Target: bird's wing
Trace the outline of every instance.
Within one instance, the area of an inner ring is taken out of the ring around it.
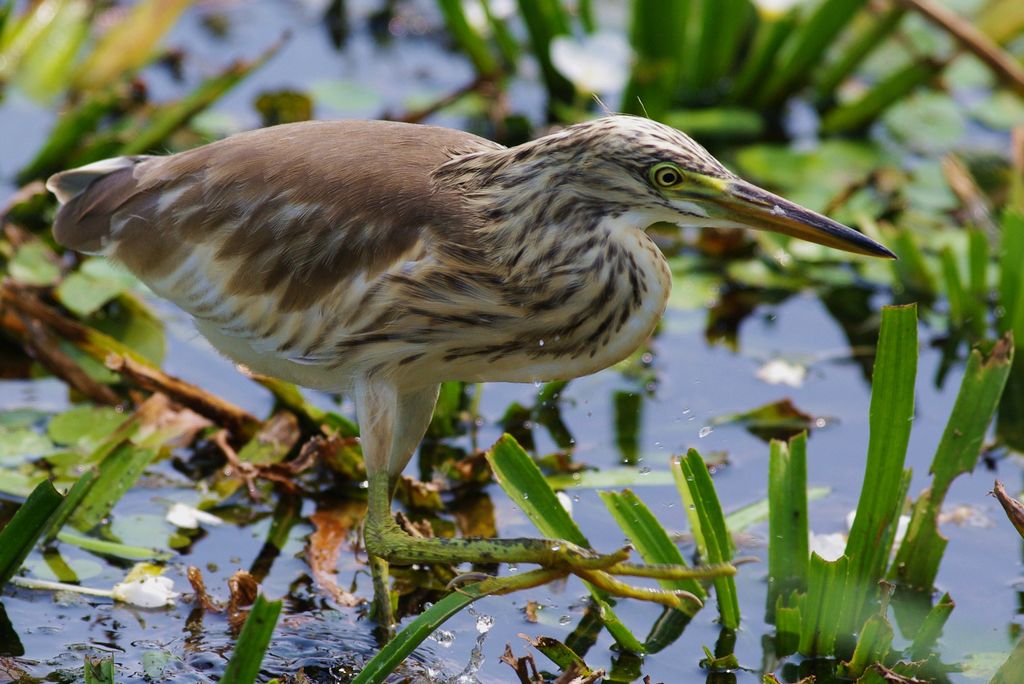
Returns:
[[[241,134],[172,156],[119,158],[54,175],[47,185],[65,203],[53,223],[57,241],[77,251],[110,255],[155,289],[200,317],[206,305],[194,305],[176,289],[190,290],[199,279],[210,291],[203,301],[269,295],[278,309],[292,311],[309,308],[347,278],[371,276],[404,258],[429,233],[448,239],[472,221],[456,193],[433,187],[430,172],[454,156],[503,148],[495,143],[458,131],[434,127],[371,121],[331,121],[285,125]],[[187,274],[182,264],[193,265]]]
[[[296,368],[348,362],[342,351],[372,339],[393,321],[397,301],[375,294],[412,264],[422,264],[464,246],[466,235],[481,220],[457,191],[433,182],[431,172],[454,157],[504,149],[498,144],[455,130],[388,122],[340,121],[294,124],[253,131],[168,157],[122,157],[54,175],[47,184],[63,203],[52,228],[58,243],[82,252],[107,255],[124,265],[155,291],[195,316],[203,333],[226,354],[256,370],[317,387],[321,378]]]

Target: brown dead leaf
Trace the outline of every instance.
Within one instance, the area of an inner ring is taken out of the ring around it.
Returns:
[[[486,459],[486,451],[478,449],[465,457],[451,463],[449,478],[465,483],[485,484],[493,480],[493,474]]]
[[[915,677],[902,675],[890,669],[879,663],[875,663],[868,668],[873,669],[881,678],[887,684],[928,684],[927,680],[920,679]]]
[[[162,442],[170,448],[187,447],[193,442],[200,432],[213,425],[211,421],[190,409],[173,406],[168,398],[164,395],[158,393],[151,396],[143,405],[148,405],[148,409],[143,412],[140,405],[141,425],[137,439],[144,439],[155,434],[159,434]]]
[[[396,522],[401,529],[408,534],[416,538],[430,538],[434,537],[433,530],[428,520],[424,520],[417,522],[410,519],[402,512],[395,512],[395,518]]]
[[[195,566],[189,566],[187,570],[187,578],[194,591],[195,600],[204,611],[211,612],[219,612],[223,610],[223,607],[209,595],[200,569]]]
[[[498,536],[493,499],[485,494],[473,495],[460,499],[456,508],[450,509],[461,537],[476,537],[489,538]]]
[[[315,512],[310,519],[316,529],[310,537],[307,552],[307,557],[316,586],[334,602],[340,606],[353,607],[364,603],[362,599],[340,588],[336,580],[336,567],[342,545],[346,540],[351,529],[358,519],[358,512],[343,507]]]
[[[28,675],[27,671],[20,668],[17,659],[8,657],[0,657],[0,682],[10,682],[23,681]]]
[[[239,570],[228,580],[228,584],[230,592],[229,610],[233,610],[238,608],[251,606],[255,601],[258,595],[259,585],[253,576],[247,571],[243,570]]]
[[[538,623],[538,617],[537,613],[540,608],[540,605],[537,601],[529,600],[524,609],[525,619],[531,623]]]
[[[1019,534],[1024,538],[1024,506],[1015,498],[1008,495],[1004,487],[1000,481],[996,480],[991,494],[997,499],[1002,506],[1007,516]]]
[[[520,683],[521,684],[543,684],[543,679],[539,673],[535,662],[531,654],[528,653],[523,656],[516,656],[512,650],[510,644],[506,644],[505,653],[501,656],[500,661],[509,665],[515,671]]]
[[[398,482],[395,497],[406,507],[418,510],[439,511],[444,509],[444,504],[441,498],[441,485],[436,482],[426,482],[403,475]]]

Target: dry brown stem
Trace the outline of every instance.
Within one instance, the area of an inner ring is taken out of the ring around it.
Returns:
[[[1024,96],[1024,70],[1014,57],[1005,51],[1001,47],[978,28],[949,9],[933,0],[900,0],[904,5],[918,13],[950,34],[965,49],[973,54],[990,67],[997,77],[1018,94]]]
[[[256,417],[235,405],[192,384],[121,355],[112,353],[105,358],[105,366],[146,390],[164,393],[177,402],[212,420],[217,424],[223,426],[234,435],[245,438],[254,434],[258,430],[260,423]]]

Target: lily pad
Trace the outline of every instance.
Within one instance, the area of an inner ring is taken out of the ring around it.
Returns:
[[[974,118],[990,128],[998,130],[1009,130],[1016,126],[1019,126],[1024,119],[1024,98],[1011,92],[1001,90],[994,93],[988,98],[977,103],[971,108],[970,113]]]
[[[124,413],[109,407],[79,406],[56,416],[51,420],[47,428],[48,436],[56,443],[66,445],[80,445],[86,450],[90,450],[121,425],[127,418]]]
[[[911,180],[904,188],[904,194],[909,204],[919,211],[944,212],[953,210],[959,205],[959,201],[951,190],[940,165],[939,161],[931,161],[917,166],[913,171]]]
[[[89,322],[98,329],[129,347],[148,360],[156,364],[160,364],[165,353],[166,345],[163,324],[149,309],[133,296],[123,295],[118,298],[116,305],[97,313]]]
[[[38,240],[22,245],[8,264],[8,271],[11,277],[23,284],[37,286],[47,286],[55,284],[60,278],[60,270],[55,260],[55,256],[48,246]]]
[[[925,153],[938,153],[956,147],[966,134],[966,117],[962,110],[950,96],[938,93],[923,93],[912,96],[890,110],[883,119],[890,132],[900,141],[915,151]]]
[[[52,451],[55,446],[45,436],[27,428],[18,428],[12,429],[0,428],[0,462],[8,463],[19,462],[33,456],[37,456]]]
[[[812,150],[797,150],[781,145],[752,145],[741,150],[736,158],[741,172],[755,181],[785,193],[789,199],[815,210],[824,210],[831,200],[852,185],[863,180],[866,176],[888,160],[888,155],[882,150],[870,144],[836,140],[828,140]]]
[[[382,100],[378,92],[368,86],[350,81],[332,80],[313,83],[309,88],[310,94],[316,104],[337,112],[352,115],[363,115],[370,116],[379,111],[382,105]]]
[[[73,272],[56,288],[56,295],[60,302],[69,310],[81,317],[90,316],[123,291],[123,285],[114,281],[100,278],[81,272]]]

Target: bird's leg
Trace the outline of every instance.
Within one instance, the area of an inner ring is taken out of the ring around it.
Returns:
[[[368,496],[369,506],[365,531],[366,544],[368,552],[375,553],[396,564],[433,563],[457,564],[462,563],[486,564],[497,563],[535,563],[551,569],[579,570],[602,570],[623,562],[630,556],[630,548],[624,548],[610,554],[601,554],[565,541],[534,538],[503,538],[499,539],[469,538],[446,539],[442,538],[416,538],[401,530],[391,515],[390,479],[382,475],[370,475]]]
[[[405,466],[428,425],[437,395],[437,385],[414,392],[401,392],[393,384],[374,377],[357,383],[354,395],[360,420],[362,446],[368,474],[368,507],[364,530],[366,551],[377,564],[372,563],[375,591],[375,616],[385,621],[390,614],[390,600],[387,585],[387,563],[405,564],[430,563],[462,564],[522,563],[537,564],[550,570],[576,574],[614,595],[654,601],[681,609],[687,601],[697,601],[691,593],[637,588],[616,579],[611,575],[645,576],[660,579],[680,579],[685,576],[694,576],[694,570],[680,566],[638,565],[626,563],[632,549],[625,547],[608,554],[602,554],[566,541],[531,538],[499,539],[468,538],[448,539],[411,537],[397,525],[391,513],[392,483]],[[732,571],[731,566],[710,574],[726,574]]]

